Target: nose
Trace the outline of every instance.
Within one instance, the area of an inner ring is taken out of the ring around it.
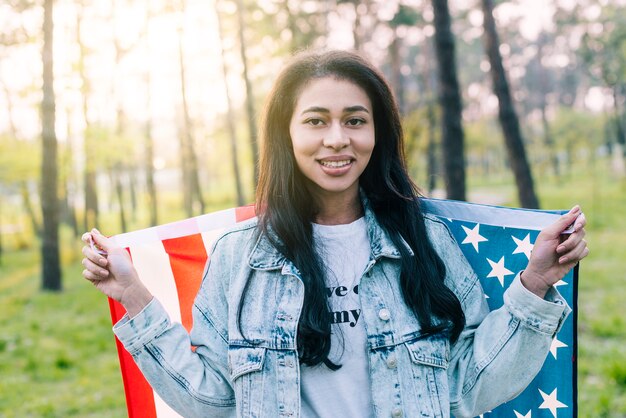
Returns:
[[[331,148],[335,150],[339,150],[344,148],[349,145],[349,138],[343,127],[341,123],[332,123],[329,127],[324,138],[323,145],[326,147]]]

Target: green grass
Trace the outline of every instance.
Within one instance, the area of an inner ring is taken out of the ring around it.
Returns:
[[[626,294],[626,182],[611,179],[609,173],[596,173],[605,181],[600,181],[591,174],[586,172],[577,176],[575,180],[559,186],[549,181],[539,184],[544,207],[566,208],[575,203],[581,204],[588,220],[587,239],[591,253],[581,264],[580,271],[578,314],[579,318],[579,416],[584,417],[626,417],[626,321],[624,304]]]
[[[80,244],[63,232],[64,292],[50,293],[40,291],[38,249],[30,248],[5,253],[0,268],[0,417],[126,417],[124,394],[106,299],[80,277]],[[626,183],[613,180],[608,173],[581,173],[561,182],[549,177],[536,180],[543,208],[568,208],[577,202],[582,205],[588,219],[587,238],[592,253],[581,265],[579,301],[579,416],[584,417],[626,417],[626,323],[624,305],[626,294]],[[515,191],[510,182],[494,176],[487,180],[471,181],[470,190],[490,191],[504,197],[511,205],[515,205]]]
[[[79,261],[68,262],[64,272],[64,291],[60,293],[42,292],[40,288],[38,265],[39,255],[33,248],[6,254],[0,272],[0,412],[0,417],[121,417],[126,415],[122,383],[106,299],[81,278],[80,273],[82,269]],[[80,246],[76,243],[71,251],[78,253]]]

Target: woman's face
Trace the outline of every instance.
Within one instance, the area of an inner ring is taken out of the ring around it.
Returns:
[[[297,164],[302,173],[310,180],[312,192],[321,198],[342,196],[358,198],[359,178],[369,162],[375,143],[375,131],[372,105],[365,91],[353,82],[342,80],[330,76],[311,80],[306,84],[297,100],[290,124],[290,135]]]

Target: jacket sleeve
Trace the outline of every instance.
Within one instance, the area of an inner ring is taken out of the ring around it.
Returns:
[[[227,362],[228,338],[224,323],[227,310],[227,301],[224,287],[224,272],[220,272],[209,262],[206,269],[201,288],[195,300],[193,308],[193,328],[189,334],[181,324],[171,322],[166,312],[159,301],[154,299],[138,314],[132,318],[124,317],[113,328],[115,334],[134,359],[140,369],[156,393],[177,412],[186,417],[235,417],[235,402],[234,393],[230,382]],[[213,312],[222,312],[222,321],[218,322]]]
[[[461,302],[466,318],[466,325],[459,338],[451,347],[448,371],[451,413],[457,418],[477,416],[513,398],[523,391],[540,370],[548,353],[553,339],[571,310],[556,289],[551,288],[544,299],[539,298],[523,286],[518,275],[504,294],[504,306],[490,313],[478,278],[446,226],[439,223],[441,230],[436,233],[445,234],[446,238],[439,239],[438,254],[444,254],[447,271],[446,283],[455,293]]]

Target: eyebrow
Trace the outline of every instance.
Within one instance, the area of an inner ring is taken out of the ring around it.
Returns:
[[[352,113],[362,111],[369,114],[368,109],[363,106],[359,105],[353,105],[355,106],[350,106],[343,109],[343,113]],[[330,110],[326,108],[315,106],[306,109],[301,112],[301,114],[310,113],[330,113]]]

